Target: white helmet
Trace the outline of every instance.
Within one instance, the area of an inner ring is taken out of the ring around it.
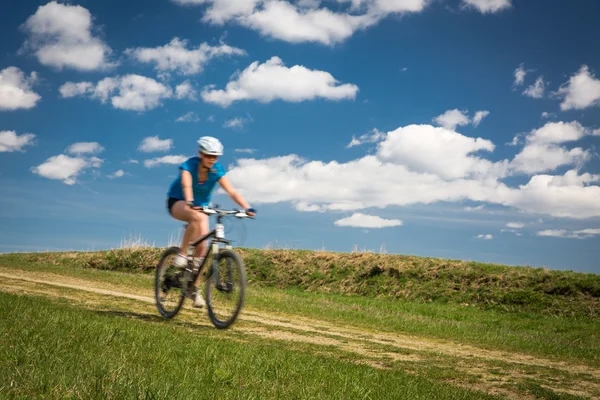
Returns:
[[[200,138],[197,142],[199,146],[199,151],[204,154],[221,156],[223,153],[223,146],[219,140],[213,137],[205,136]]]

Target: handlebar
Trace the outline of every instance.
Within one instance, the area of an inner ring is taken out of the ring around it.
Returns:
[[[230,210],[222,209],[206,206],[202,206],[199,211],[204,213],[208,215],[217,214],[220,216],[232,215],[238,218],[250,218],[252,219],[255,218],[247,214],[245,210],[241,209],[237,210]]]

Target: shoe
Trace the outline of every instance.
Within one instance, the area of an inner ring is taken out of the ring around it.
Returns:
[[[199,288],[196,288],[194,292],[193,292],[191,296],[192,300],[192,306],[196,308],[202,308],[206,306],[206,303]]]
[[[181,254],[178,254],[173,263],[174,266],[181,267],[186,267],[188,264],[188,258]]]

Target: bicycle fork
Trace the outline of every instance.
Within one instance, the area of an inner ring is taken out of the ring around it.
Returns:
[[[215,283],[215,287],[220,291],[231,292],[233,284],[233,269],[231,265],[232,261],[230,258],[226,258],[227,266],[227,277],[225,284],[222,283],[218,267],[220,257],[219,256],[219,247],[217,243],[212,243],[213,258],[212,273],[214,277]],[[228,243],[224,248],[231,249],[231,247]]]

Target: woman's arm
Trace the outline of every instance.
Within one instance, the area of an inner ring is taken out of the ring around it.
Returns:
[[[245,200],[241,194],[235,190],[225,175],[218,180],[221,186],[230,197],[235,202],[246,210],[250,208],[250,206]],[[248,215],[253,215],[255,214],[249,211]]]
[[[192,176],[190,172],[186,170],[181,170],[181,184],[184,197],[184,198],[186,202],[190,202],[194,200],[193,192],[192,187]]]

